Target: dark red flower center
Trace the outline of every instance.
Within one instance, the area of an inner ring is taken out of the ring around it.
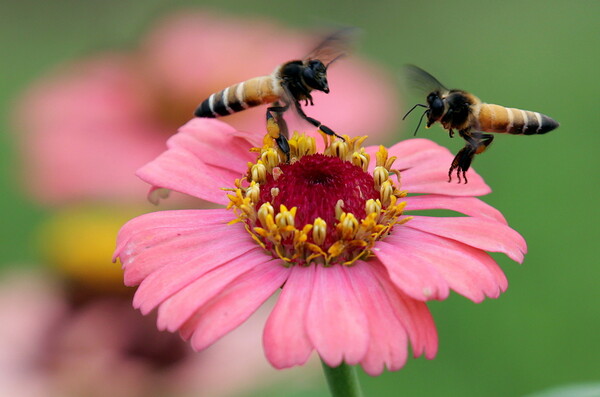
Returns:
[[[365,172],[359,167],[335,157],[316,154],[302,157],[293,164],[280,164],[281,173],[275,181],[274,175],[268,174],[266,182],[261,187],[260,200],[257,207],[266,202],[270,202],[276,209],[282,204],[289,208],[297,207],[296,222],[296,227],[301,228],[306,224],[313,223],[316,218],[320,217],[329,225],[335,225],[336,215],[335,207],[339,200],[343,201],[342,211],[352,213],[359,219],[364,218],[366,213],[365,204],[367,200],[379,198],[379,192],[374,187],[373,176]],[[273,198],[272,192],[274,188],[279,190]]]

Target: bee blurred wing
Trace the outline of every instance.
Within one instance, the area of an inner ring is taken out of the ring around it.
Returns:
[[[411,89],[421,94],[425,93],[428,94],[432,92],[439,91],[443,92],[448,90],[446,87],[430,74],[422,69],[414,65],[405,65],[403,72],[406,87]]]
[[[327,67],[335,61],[347,55],[351,52],[353,45],[357,38],[359,30],[358,28],[351,27],[347,27],[338,30],[325,37],[319,45],[305,57],[305,59],[312,60],[319,60]]]

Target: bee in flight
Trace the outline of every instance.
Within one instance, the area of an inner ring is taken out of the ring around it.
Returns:
[[[450,183],[452,175],[455,169],[459,184],[461,180],[461,174],[467,184],[466,172],[469,168],[474,156],[484,152],[493,141],[494,136],[485,132],[532,135],[546,133],[558,127],[559,123],[547,116],[540,113],[485,103],[471,93],[456,89],[448,90],[435,77],[415,66],[409,64],[406,68],[407,77],[411,83],[427,92],[427,104],[417,104],[403,117],[406,118],[417,106],[426,108],[415,131],[415,136],[424,116],[427,116],[427,129],[438,121],[449,133],[452,138],[455,129],[466,142],[465,147],[459,151],[452,162],[448,174]]]
[[[328,36],[307,56],[301,60],[292,60],[278,66],[270,75],[253,78],[226,88],[220,92],[214,93],[201,103],[195,111],[195,116],[213,118],[228,115],[248,108],[266,104],[272,104],[267,110],[266,115],[269,134],[274,138],[278,146],[289,159],[290,148],[287,139],[287,126],[283,118],[283,113],[291,106],[301,118],[307,121],[325,133],[343,139],[330,128],[324,125],[319,121],[306,115],[303,110],[300,102],[305,100],[305,105],[313,105],[312,91],[316,90],[326,93],[330,91],[327,79],[327,69],[333,62],[346,55],[354,28],[344,28]]]

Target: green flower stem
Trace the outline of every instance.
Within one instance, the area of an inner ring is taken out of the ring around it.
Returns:
[[[342,363],[340,366],[333,368],[329,366],[322,360],[321,361],[325,376],[332,396],[335,397],[361,397],[363,396],[358,379],[355,367]]]

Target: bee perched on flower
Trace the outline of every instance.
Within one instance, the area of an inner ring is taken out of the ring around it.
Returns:
[[[451,289],[478,303],[486,297],[497,298],[507,287],[507,280],[499,267],[486,251],[501,252],[520,263],[527,249],[524,239],[509,226],[500,212],[475,197],[491,192],[481,177],[474,173],[468,185],[448,185],[442,172],[451,158],[449,151],[426,139],[407,140],[391,147],[363,146],[365,136],[332,142],[326,137],[324,146],[309,136],[294,134],[290,139],[290,162],[278,149],[268,134],[263,143],[253,134],[240,132],[217,120],[194,119],[168,141],[168,150],[137,172],[139,177],[156,188],[171,189],[227,206],[222,209],[163,211],[143,215],[128,222],[119,233],[115,255],[123,264],[126,285],[139,285],[133,304],[145,314],[158,307],[158,328],[180,333],[197,351],[205,348],[242,323],[272,295],[282,290],[264,328],[263,343],[267,359],[276,369],[304,364],[314,350],[329,367],[360,364],[367,373],[378,376],[384,369],[399,370],[406,362],[409,342],[415,356],[435,357],[437,349],[437,333],[425,301],[446,299]],[[438,217],[417,215],[416,210],[451,210],[467,215],[462,217]]]

